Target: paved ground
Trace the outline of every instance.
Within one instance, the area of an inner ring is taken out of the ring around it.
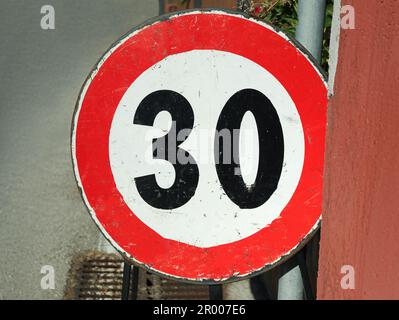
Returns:
[[[82,83],[94,64],[105,50],[119,37],[140,22],[158,14],[158,0],[71,0],[55,1],[7,0],[0,3],[0,200],[0,299],[33,299],[62,298],[66,274],[71,256],[81,251],[98,247],[99,234],[84,207],[75,184],[70,157],[70,125],[75,103]],[[40,27],[40,7],[46,4],[54,5],[56,30],[43,31]],[[56,273],[56,290],[42,290],[40,286],[42,265],[53,265]]]

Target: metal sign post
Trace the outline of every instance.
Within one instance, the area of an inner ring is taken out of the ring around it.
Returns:
[[[298,7],[298,23],[296,31],[296,38],[313,56],[320,64],[322,51],[325,14],[326,8],[326,0],[299,0]],[[293,300],[302,300],[304,287],[309,286],[309,279],[303,279],[303,272],[307,265],[303,265],[301,271],[300,264],[288,271],[279,279],[278,292],[278,300],[284,300],[288,299]],[[308,288],[307,292],[308,300],[311,291]],[[299,257],[302,261],[303,256]]]

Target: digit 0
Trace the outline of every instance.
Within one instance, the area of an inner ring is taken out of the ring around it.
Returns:
[[[235,147],[224,150],[224,144],[219,141],[214,141],[220,146],[219,153],[215,155],[216,169],[220,182],[228,197],[242,209],[249,209],[259,207],[267,201],[277,188],[278,182],[280,178],[283,164],[284,154],[284,143],[283,132],[277,112],[268,98],[262,93],[257,90],[251,89],[244,89],[236,93],[228,100],[219,117],[217,125],[217,132],[228,129],[230,132],[231,144],[226,144],[231,146],[235,143]],[[239,147],[237,141],[233,141],[234,137],[233,131],[240,129],[242,119],[247,111],[251,111],[255,118],[258,129],[259,141],[259,159],[258,170],[255,182],[251,186],[247,187],[241,175],[240,164],[233,161],[229,163],[223,163],[224,152],[230,152],[235,153],[226,158],[234,159],[238,159]],[[216,134],[215,140],[221,138]]]

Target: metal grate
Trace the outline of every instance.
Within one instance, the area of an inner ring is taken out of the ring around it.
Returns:
[[[123,261],[118,255],[112,254],[106,254],[99,252],[89,252],[84,254],[76,256],[72,261],[71,267],[67,283],[67,287],[65,297],[67,299],[90,300],[108,300],[121,299],[122,281]]]
[[[65,293],[65,299],[84,300],[120,300],[121,298],[123,275],[123,260],[119,255],[106,253],[95,251],[91,251],[75,256],[72,260],[71,266],[68,277]],[[187,299],[204,300],[209,299],[209,291],[208,286],[188,284],[162,278],[149,272],[140,269],[137,296],[138,300],[174,300]]]
[[[139,275],[138,298],[140,300],[182,300],[180,299],[188,300],[192,299],[197,300],[205,300],[209,299],[209,290],[208,286],[188,284],[175,281],[159,277],[159,276],[140,270]]]

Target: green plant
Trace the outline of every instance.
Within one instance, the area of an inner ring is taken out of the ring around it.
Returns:
[[[259,18],[268,22],[278,27],[285,32],[293,36],[295,35],[295,30],[297,25],[298,19],[297,11],[298,1],[296,0],[264,0],[257,6],[251,4],[251,15],[255,15]]]

